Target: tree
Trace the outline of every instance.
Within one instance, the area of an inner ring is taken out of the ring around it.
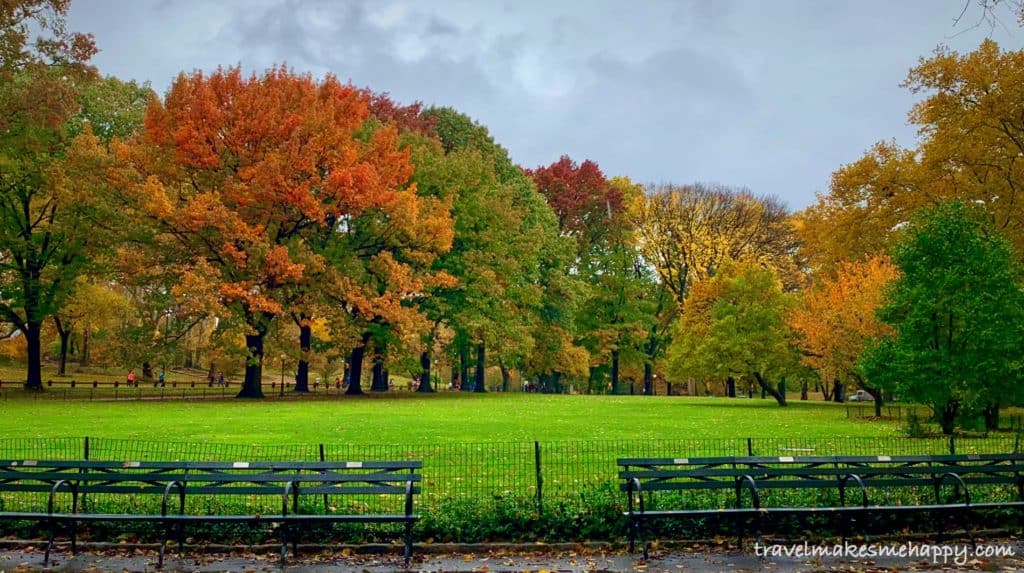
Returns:
[[[548,242],[557,238],[553,215],[527,176],[510,161],[507,151],[494,142],[487,130],[466,116],[448,108],[433,108],[424,114],[433,120],[441,145],[421,141],[412,154],[416,169],[414,177],[420,190],[451,201],[454,224],[453,248],[435,261],[435,268],[453,279],[450,283],[439,285],[422,304],[433,325],[423,343],[426,352],[433,351],[436,329],[442,324],[455,331],[453,339],[463,390],[485,391],[482,381],[488,353],[502,364],[519,362],[534,346],[532,337],[542,292],[540,265]],[[474,351],[477,378],[473,385],[467,380],[470,346]],[[429,366],[430,358],[421,355],[421,364]],[[429,373],[425,369],[420,376],[426,378]]]
[[[586,285],[576,326],[578,330],[578,341],[590,354],[590,384],[594,386],[597,373],[604,370],[603,363],[610,371],[612,393],[619,393],[620,361],[631,356],[636,347],[630,342],[642,337],[647,328],[648,314],[641,312],[639,305],[645,272],[635,250],[635,240],[626,204],[642,194],[642,189],[627,179],[608,181],[596,163],[588,160],[578,164],[566,155],[554,163],[528,172],[557,216],[560,234],[573,242],[575,256],[569,271]]]
[[[1024,340],[1024,291],[1021,287],[1021,271],[1006,240],[998,234],[981,210],[958,203],[949,203],[918,213],[893,250],[893,260],[902,274],[892,284],[878,316],[896,331],[865,351],[859,366],[868,379],[906,399],[931,406],[945,434],[951,433],[961,409],[988,409],[990,423],[1001,404],[1018,403],[1024,354],[1019,341]]]
[[[787,289],[793,288],[800,282],[795,257],[796,240],[785,206],[772,197],[757,197],[746,190],[735,190],[719,186],[694,185],[681,187],[669,185],[649,190],[645,200],[637,205],[634,216],[643,223],[637,227],[641,252],[644,258],[656,271],[661,281],[672,294],[679,305],[683,304],[691,283],[713,276],[718,268],[727,261],[757,261],[777,270]]]
[[[877,256],[861,262],[848,262],[840,265],[833,276],[822,278],[818,283],[803,291],[799,302],[788,317],[788,323],[799,335],[798,343],[803,353],[803,361],[819,372],[822,379],[829,380],[835,378],[854,382],[874,397],[876,416],[881,416],[882,392],[861,376],[857,368],[857,363],[864,349],[880,338],[893,333],[890,326],[878,320],[876,313],[882,302],[885,287],[898,276],[898,272],[886,256]]]
[[[713,277],[695,284],[686,304],[679,328],[670,351],[670,371],[674,376],[686,377],[690,376],[704,380],[718,380],[750,376],[766,392],[774,397],[780,406],[786,406],[786,396],[768,383],[771,378],[779,379],[799,372],[799,356],[793,344],[793,335],[785,320],[791,301],[782,291],[782,284],[773,270],[751,262],[741,263],[726,262]]]
[[[1024,169],[1024,51],[1002,52],[996,43],[986,39],[976,51],[963,55],[941,48],[930,58],[921,60],[902,85],[913,93],[926,95],[908,114],[909,121],[919,127],[920,145],[908,150],[886,142],[876,144],[864,157],[838,170],[833,176],[828,195],[819,196],[817,202],[798,217],[804,255],[810,260],[813,269],[829,272],[843,261],[872,256],[886,250],[898,237],[917,209],[934,207],[945,201],[963,201],[982,205],[991,221],[1013,244],[1019,253],[1024,249],[1024,212],[1019,208]]]
[[[368,116],[368,101],[364,93],[329,76],[319,82],[281,67],[245,79],[238,68],[178,76],[163,102],[154,102],[147,111],[145,137],[119,152],[134,163],[135,174],[121,178],[130,209],[155,226],[154,247],[182,254],[181,283],[175,293],[195,306],[207,307],[213,315],[227,312],[242,319],[248,328],[245,340],[249,355],[245,380],[238,397],[261,397],[263,341],[274,318],[287,311],[286,304],[293,289],[308,278],[307,271],[323,264],[323,257],[310,248],[307,238],[312,231],[328,227],[344,233],[363,215],[386,212],[400,205],[417,208],[416,190],[404,186],[411,172],[407,154],[398,149],[394,128],[377,129],[363,140],[358,134]],[[346,296],[358,290],[355,284],[341,280],[333,286]],[[384,273],[394,268],[383,254],[376,261]],[[370,306],[374,303],[360,294],[352,294]]]
[[[26,388],[42,390],[40,337],[44,320],[55,312],[71,292],[75,281],[90,260],[90,250],[93,246],[87,223],[97,202],[87,188],[94,180],[96,141],[90,133],[76,139],[67,122],[80,110],[80,86],[96,77],[87,62],[96,51],[90,36],[66,32],[67,0],[13,0],[0,6],[0,319],[25,336],[28,357]],[[78,171],[73,178],[69,171]]]

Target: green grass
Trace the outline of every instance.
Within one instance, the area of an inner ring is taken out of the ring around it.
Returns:
[[[840,436],[897,436],[900,432],[897,423],[848,420],[843,406],[811,402],[795,402],[783,409],[770,400],[733,400],[718,398],[567,396],[563,395],[442,393],[429,396],[405,395],[252,401],[222,400],[199,402],[140,402],[36,401],[20,391],[11,391],[6,401],[0,401],[0,436],[24,438],[90,436],[175,441],[195,441],[266,445],[315,443],[390,444],[588,440],[741,438],[746,437],[821,438]]]

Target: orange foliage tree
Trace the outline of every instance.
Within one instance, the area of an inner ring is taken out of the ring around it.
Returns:
[[[208,76],[200,72],[178,75],[163,102],[154,102],[147,111],[145,136],[119,149],[122,159],[136,167],[121,182],[129,200],[130,212],[153,224],[153,242],[161,250],[177,253],[181,281],[176,292],[191,304],[219,313],[227,311],[245,322],[248,353],[245,381],[238,397],[261,397],[263,345],[273,319],[285,312],[296,288],[308,282],[311,274],[326,268],[324,256],[309,244],[311,235],[331,228],[342,234],[361,214],[416,202],[415,188],[405,185],[412,171],[407,153],[398,148],[396,129],[384,127],[367,135],[359,132],[369,115],[368,95],[330,76],[318,81],[278,66],[259,76],[244,77],[238,68],[220,69]]]
[[[872,341],[891,333],[891,328],[876,318],[876,311],[883,301],[884,289],[899,273],[887,256],[879,255],[860,262],[846,262],[839,265],[834,275],[823,280],[803,292],[801,303],[788,317],[789,325],[799,333],[799,342],[805,363],[816,370],[826,382],[830,378],[847,382],[853,382],[870,393],[875,398],[876,415],[881,415],[881,392],[859,374],[856,368],[857,361],[864,350]]]

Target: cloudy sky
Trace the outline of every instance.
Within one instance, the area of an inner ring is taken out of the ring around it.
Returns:
[[[888,138],[912,146],[915,135],[905,116],[915,97],[899,85],[915,62],[941,44],[968,52],[989,34],[1008,50],[1024,46],[1024,30],[1007,14],[1004,26],[971,28],[981,15],[973,0],[636,0],[170,0],[74,0],[71,9],[71,29],[93,33],[102,52],[94,60],[104,74],[150,82],[162,94],[178,72],[235,65],[257,72],[282,61],[299,72],[332,73],[357,85],[388,92],[399,101],[452,106],[484,124],[519,164],[529,167],[552,163],[562,155],[597,161],[607,175],[625,175],[639,182],[715,182],[778,196],[798,210],[827,188],[830,174],[841,165],[855,160],[875,141]],[[959,26],[952,23],[970,1],[971,5]]]

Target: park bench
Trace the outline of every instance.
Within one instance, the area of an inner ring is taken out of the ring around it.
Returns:
[[[163,566],[164,549],[173,532],[182,553],[185,524],[207,523],[278,524],[282,566],[286,559],[289,528],[312,524],[357,523],[404,523],[405,562],[407,567],[412,556],[412,528],[419,516],[413,513],[413,496],[419,492],[421,461],[216,462],[0,460],[0,520],[28,520],[42,522],[50,527],[44,562],[46,566],[59,527],[69,528],[72,552],[77,552],[76,529],[79,522],[151,522],[163,525],[164,535],[159,552],[158,568]],[[201,509],[203,500],[222,501],[222,496],[243,496],[237,505],[218,503],[216,513]],[[344,498],[364,511],[343,512],[330,507],[337,496],[360,496]],[[310,514],[308,496],[322,496],[324,511]],[[404,502],[404,509],[369,514],[365,508],[385,507],[390,500],[392,508]],[[271,511],[250,506],[264,500]],[[297,550],[297,539],[293,541],[293,552]],[[126,511],[110,511],[128,506]]]
[[[747,518],[753,518],[759,536],[762,516],[773,514],[800,514],[833,513],[849,518],[844,523],[844,534],[857,517],[873,512],[931,511],[956,513],[973,544],[970,522],[972,510],[1024,506],[1024,454],[981,454],[975,455],[752,457],[663,458],[623,458],[618,460],[621,489],[627,496],[627,518],[631,551],[635,551],[635,540],[641,539],[644,558],[649,557],[643,529],[645,521],[669,518],[731,518],[735,521],[741,548]],[[673,492],[684,499],[687,493],[718,490],[728,496],[733,507],[699,508],[649,507],[656,492]],[[796,490],[830,492],[838,495],[806,495],[798,498],[806,503],[789,505],[764,505],[761,494],[771,490]],[[933,503],[904,503],[915,496],[907,495],[894,501],[877,500],[882,494],[914,489],[934,491]],[[1014,489],[1013,500],[1002,495],[980,502],[972,498],[972,491],[990,494],[993,488]],[[830,500],[826,505],[815,506],[805,502],[814,498]],[[745,490],[750,501],[749,506],[743,503]],[[847,504],[851,489],[855,497]],[[942,491],[952,494],[943,499]]]

